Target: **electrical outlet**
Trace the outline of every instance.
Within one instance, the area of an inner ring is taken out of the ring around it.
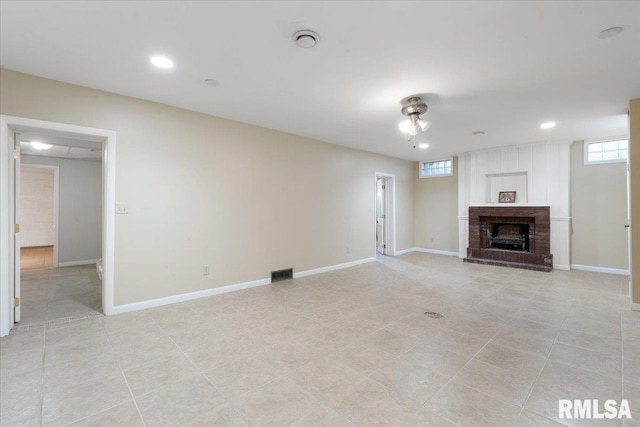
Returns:
[[[209,266],[203,266],[202,269],[202,274],[204,275],[208,275],[210,274],[210,270]]]
[[[127,214],[129,213],[127,204],[118,203],[117,205],[116,203],[116,214]]]

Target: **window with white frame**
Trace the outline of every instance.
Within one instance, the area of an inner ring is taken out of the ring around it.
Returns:
[[[619,140],[588,142],[585,141],[584,146],[584,165],[606,163],[626,162],[628,155],[628,139],[621,139]]]
[[[436,177],[447,176],[453,176],[453,163],[451,158],[447,160],[436,161],[430,162],[420,162],[420,178]]]

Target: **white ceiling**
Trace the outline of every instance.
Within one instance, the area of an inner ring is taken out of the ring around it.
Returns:
[[[434,160],[467,150],[550,140],[588,139],[627,134],[628,101],[640,95],[640,2],[593,1],[581,2],[214,2],[118,2],[114,1],[42,2],[1,1],[0,6],[0,64],[9,69],[168,104],[338,144],[412,160]],[[400,100],[412,94],[427,94],[429,109],[425,116],[434,125],[418,139],[431,145],[427,150],[412,149],[399,131]],[[320,33],[321,41],[314,49],[300,49],[291,42],[291,34],[306,27]],[[172,71],[160,71],[149,64],[149,56],[160,53],[173,59],[176,65]],[[624,31],[615,38],[598,39],[597,32],[613,26],[624,26]],[[538,124],[553,119],[558,127],[543,132]],[[202,81],[211,77],[222,83],[217,87],[206,86]],[[485,136],[471,136],[475,130],[486,130]]]
[[[12,128],[17,134],[20,145],[21,154],[26,155],[62,158],[78,160],[102,161],[102,142],[90,140],[84,136],[76,136],[72,134],[56,132],[33,131],[23,128],[19,129]],[[53,145],[50,149],[44,150],[35,149],[30,143],[37,142]]]

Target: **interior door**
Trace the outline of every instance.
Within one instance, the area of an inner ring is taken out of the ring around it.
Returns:
[[[631,232],[630,228],[631,220],[631,204],[630,181],[630,169],[629,160],[627,159],[626,169],[627,187],[627,220],[625,226],[627,231],[628,249],[628,265],[629,271],[631,268]],[[631,296],[631,278],[629,281],[629,291]]]
[[[20,258],[20,251],[21,247],[20,242],[20,234],[19,229],[20,225],[20,206],[19,202],[20,196],[20,174],[21,170],[20,163],[20,139],[18,133],[13,133],[14,155],[14,181],[15,185],[13,205],[14,209],[14,222],[15,226],[14,233],[14,302],[14,322],[20,322],[20,281],[21,277]]]
[[[385,242],[385,210],[386,206],[385,195],[385,186],[383,178],[377,178],[376,183],[376,246],[377,250],[380,254],[384,254],[386,245]]]

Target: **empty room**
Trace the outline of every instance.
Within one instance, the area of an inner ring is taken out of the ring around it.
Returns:
[[[640,2],[626,1],[246,1],[0,1],[0,426],[637,426],[640,415]]]

